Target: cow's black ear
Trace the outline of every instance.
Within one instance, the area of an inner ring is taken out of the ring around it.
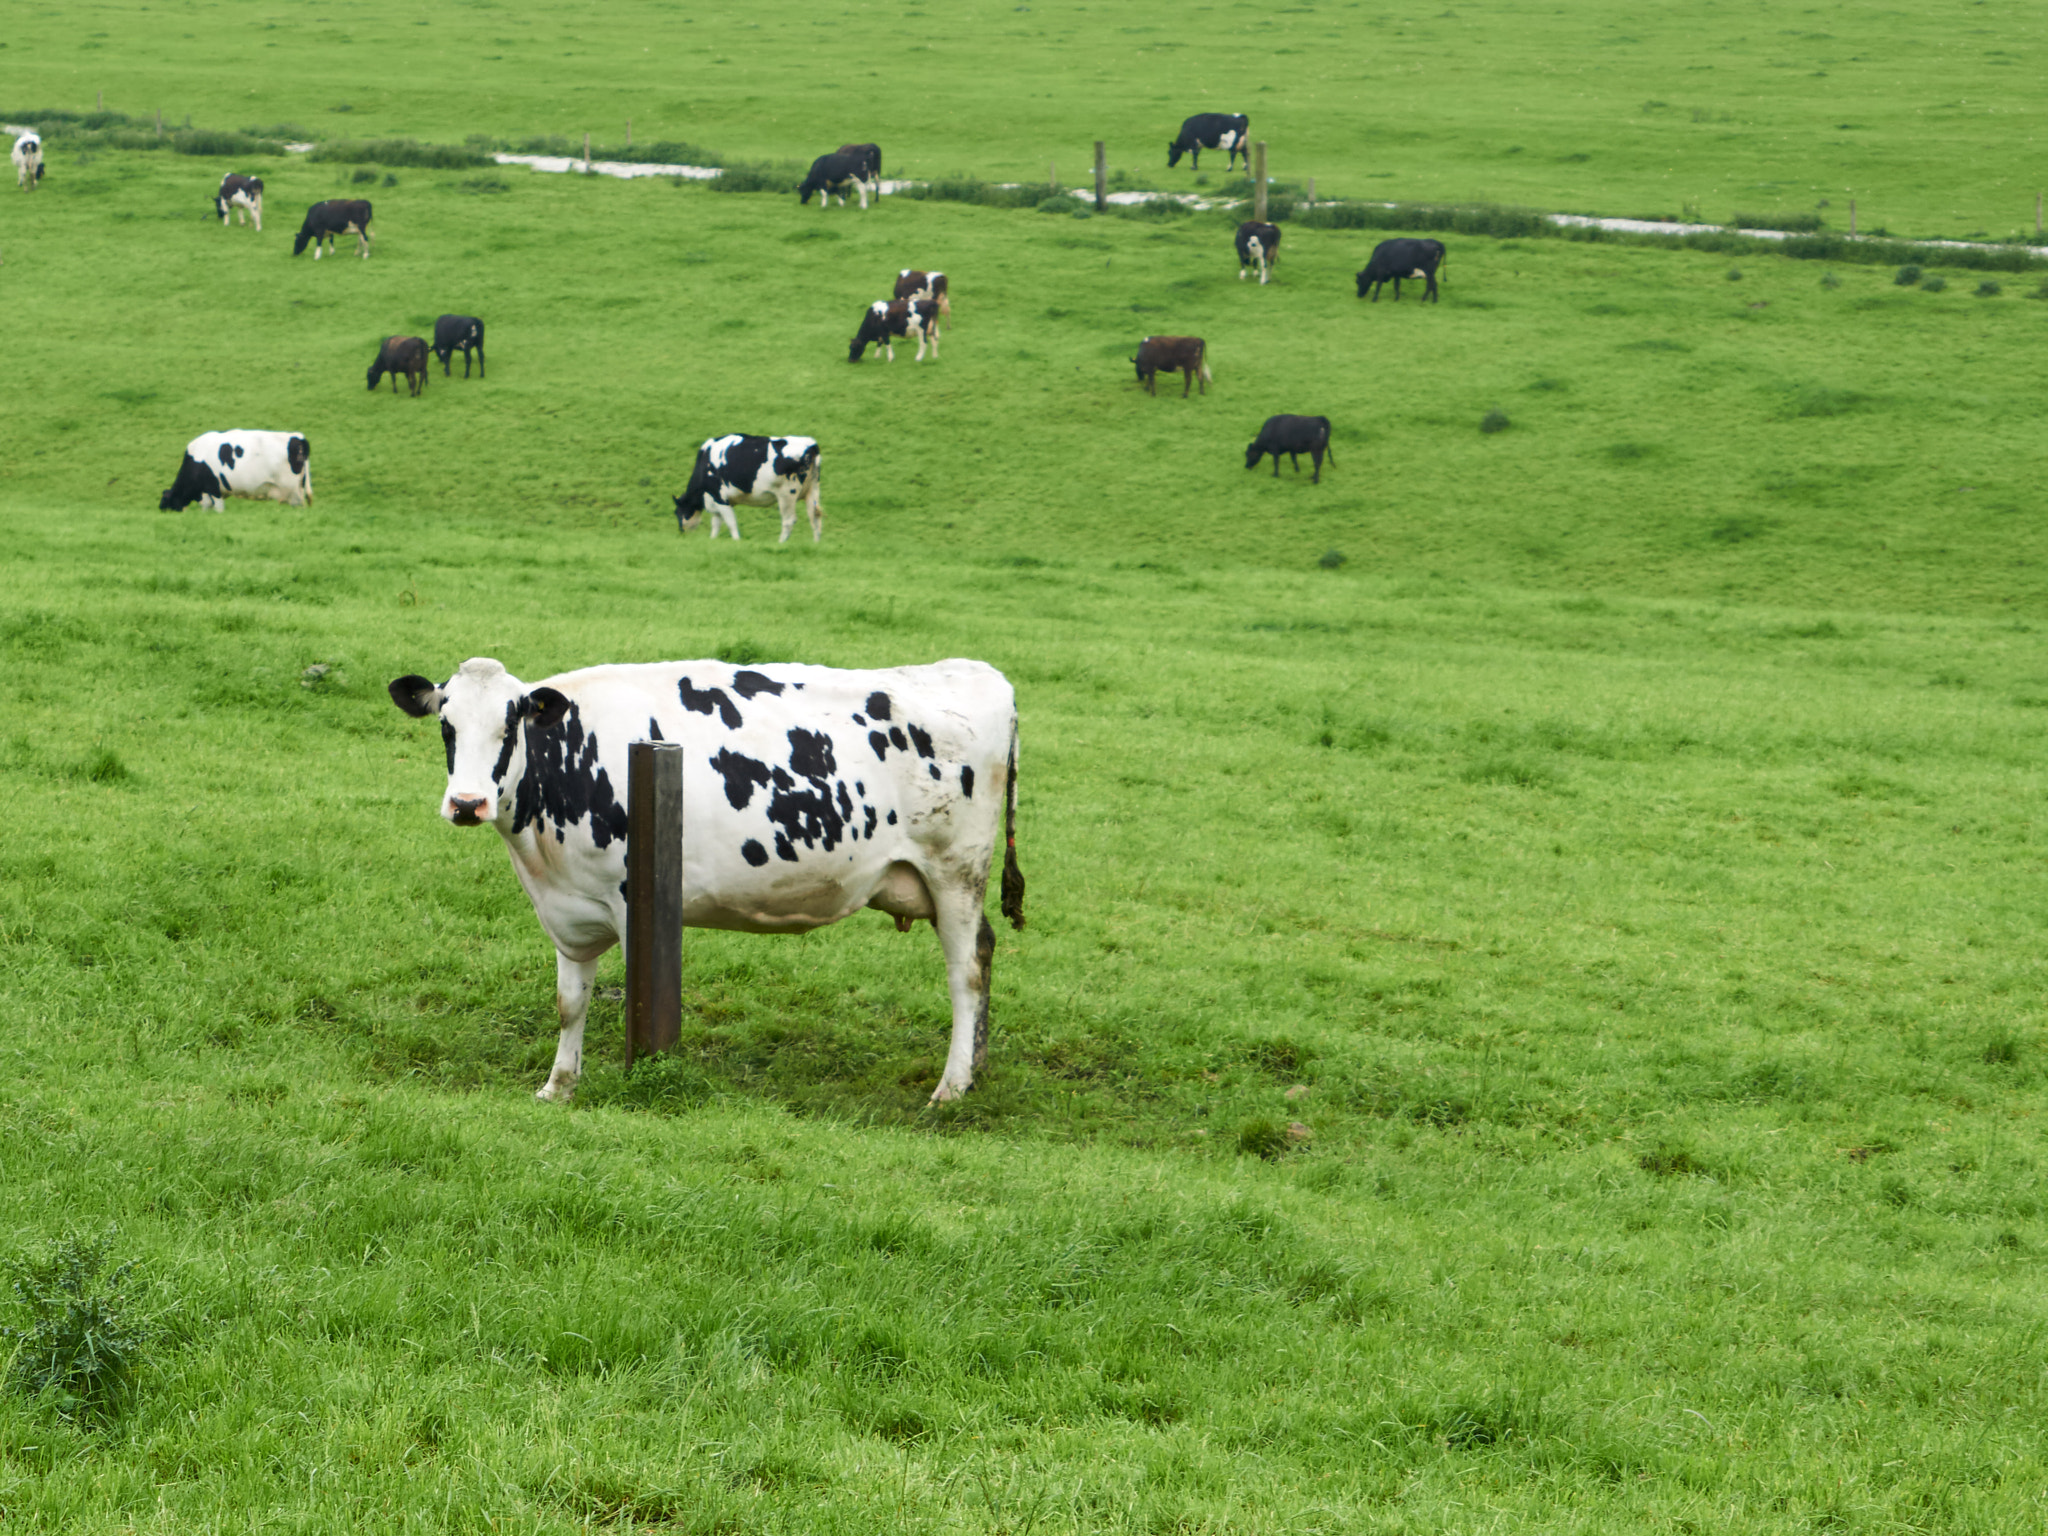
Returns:
[[[444,697],[441,688],[427,678],[414,674],[394,679],[387,687],[393,701],[402,711],[416,718],[424,718],[437,715]]]
[[[536,728],[545,731],[555,728],[565,717],[571,701],[564,695],[553,688],[541,687],[532,691],[524,701],[524,712]]]

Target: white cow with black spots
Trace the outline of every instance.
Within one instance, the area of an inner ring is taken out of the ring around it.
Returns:
[[[961,659],[876,671],[692,661],[588,667],[527,685],[492,658],[472,658],[442,684],[414,674],[392,681],[388,692],[407,715],[438,720],[449,770],[438,811],[455,826],[494,826],[557,956],[558,1052],[540,1099],[568,1100],[579,1079],[587,1006],[599,957],[626,938],[627,745],[638,738],[683,744],[683,926],[760,933],[806,932],[874,907],[906,931],[918,917],[933,922],[945,958],[953,1018],[950,1050],[931,1101],[958,1098],[985,1060],[994,933],[983,906],[999,828],[1005,839],[1000,910],[1021,929],[1024,884],[1014,852],[1017,717],[1010,683],[990,665]]]
[[[209,510],[223,510],[228,496],[275,500],[300,508],[311,500],[309,442],[302,433],[237,429],[202,434],[188,443],[176,480],[160,497],[160,510],[181,510],[196,501]]]
[[[710,538],[716,538],[721,517],[733,540],[740,538],[733,505],[778,506],[781,516],[781,542],[786,543],[794,527],[798,503],[805,504],[816,543],[822,538],[818,443],[813,438],[798,436],[773,437],[729,433],[701,444],[685,492],[673,499],[679,530],[687,534],[708,511],[710,518]]]
[[[41,139],[32,129],[21,134],[14,143],[11,153],[11,158],[17,173],[18,188],[27,191],[35,190],[44,173]]]

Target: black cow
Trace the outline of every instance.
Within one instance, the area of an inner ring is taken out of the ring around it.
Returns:
[[[1423,238],[1399,238],[1381,242],[1374,249],[1365,268],[1357,274],[1357,297],[1366,298],[1370,286],[1372,302],[1377,302],[1379,287],[1390,281],[1394,284],[1396,302],[1400,296],[1400,282],[1405,279],[1422,279],[1426,282],[1425,299],[1440,302],[1436,274],[1445,262],[1446,249],[1441,241]]]
[[[484,325],[480,319],[470,316],[446,314],[437,317],[432,350],[444,364],[444,378],[449,376],[453,351],[461,350],[465,358],[465,378],[469,378],[471,353],[475,355],[478,377],[484,377]]]
[[[881,152],[877,144],[842,144],[836,153],[854,158],[860,163],[862,180],[873,181],[879,179],[881,170]]]
[[[1262,286],[1268,281],[1270,267],[1276,260],[1282,232],[1275,224],[1246,221],[1238,226],[1235,243],[1241,266],[1240,275],[1241,281],[1256,266]]]
[[[1203,395],[1212,377],[1206,363],[1206,343],[1201,337],[1145,337],[1133,359],[1139,379],[1155,397],[1157,372],[1183,371],[1184,375],[1184,399],[1188,394],[1190,385],[1199,380]]]
[[[256,231],[260,233],[262,226],[262,197],[264,186],[262,179],[230,173],[224,175],[214,199],[214,205],[222,224],[230,223],[231,210],[243,222],[252,222]]]
[[[1202,113],[1189,117],[1182,124],[1178,138],[1169,144],[1169,168],[1174,167],[1183,153],[1191,153],[1193,169],[1198,170],[1200,149],[1223,149],[1227,155],[1227,170],[1233,165],[1237,156],[1242,153],[1249,170],[1248,116],[1241,114]]]
[[[892,301],[876,301],[866,310],[849,350],[849,362],[859,363],[868,345],[882,346],[889,361],[893,361],[893,338],[915,336],[919,345],[915,361],[922,361],[928,341],[934,358],[938,357],[940,309],[936,301],[927,299],[897,299]]]
[[[400,375],[407,377],[410,396],[417,397],[424,387],[428,372],[428,348],[424,339],[414,336],[386,338],[376,359],[368,370],[367,381],[369,390],[375,390],[384,374],[390,373],[392,390],[396,394]]]
[[[294,242],[293,255],[301,254],[309,242],[314,246],[316,262],[321,257],[323,240],[331,253],[336,235],[354,232],[358,237],[360,255],[366,260],[370,252],[372,205],[368,200],[328,200],[310,207]]]
[[[1328,417],[1314,416],[1277,415],[1267,419],[1256,438],[1246,449],[1246,469],[1254,469],[1264,455],[1270,454],[1273,458],[1275,479],[1279,474],[1279,459],[1286,454],[1298,474],[1298,455],[1303,452],[1311,454],[1314,470],[1313,483],[1319,484],[1321,466],[1326,453],[1334,466],[1334,455],[1330,447],[1331,426]]]
[[[848,184],[858,190],[861,209],[868,207],[869,180],[865,173],[867,162],[864,154],[835,152],[817,157],[798,190],[801,204],[808,204],[813,194],[821,194],[821,209],[836,194],[843,206]]]

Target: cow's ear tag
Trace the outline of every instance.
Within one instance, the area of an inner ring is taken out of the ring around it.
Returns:
[[[533,690],[524,701],[524,711],[536,729],[544,731],[554,729],[565,718],[570,702],[566,696],[551,688],[544,687]]]
[[[437,715],[444,696],[440,688],[429,679],[412,673],[394,680],[387,687],[394,704],[407,714],[417,719]]]

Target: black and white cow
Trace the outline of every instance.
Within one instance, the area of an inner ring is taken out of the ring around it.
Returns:
[[[1246,469],[1255,469],[1264,455],[1271,454],[1274,466],[1274,477],[1278,478],[1280,458],[1284,455],[1289,457],[1295,471],[1299,470],[1298,455],[1305,452],[1311,455],[1314,472],[1312,483],[1319,484],[1320,469],[1326,455],[1334,467],[1334,454],[1330,447],[1331,426],[1328,417],[1316,416],[1277,415],[1267,419],[1246,451]]]
[[[1238,155],[1243,155],[1248,170],[1250,163],[1247,116],[1242,114],[1202,113],[1184,119],[1177,139],[1169,143],[1169,168],[1174,167],[1183,153],[1191,153],[1193,169],[1199,170],[1199,154],[1202,149],[1223,149],[1227,155],[1226,170],[1231,169]]]
[[[881,169],[881,152],[877,144],[842,144],[836,153],[852,157],[858,162],[862,179],[871,182],[879,180]]]
[[[798,190],[801,204],[808,204],[813,194],[820,195],[821,209],[828,204],[835,193],[843,207],[848,186],[857,189],[860,207],[866,210],[871,189],[870,180],[864,173],[867,161],[864,155],[835,152],[817,157]]]
[[[316,261],[321,257],[323,240],[328,251],[332,252],[335,236],[353,232],[358,238],[360,255],[366,260],[370,252],[372,205],[368,200],[328,200],[311,206],[295,239],[293,255],[300,254],[310,241],[314,247]]]
[[[1263,286],[1268,280],[1270,267],[1276,260],[1282,232],[1276,224],[1247,221],[1239,225],[1234,239],[1240,262],[1240,280],[1244,279],[1255,266],[1260,282]]]
[[[17,137],[11,152],[11,158],[17,173],[18,188],[27,191],[35,190],[44,173],[41,139],[34,131],[28,131]]]
[[[484,324],[477,317],[445,314],[436,319],[432,351],[444,364],[444,377],[449,377],[453,351],[461,350],[465,358],[465,378],[469,377],[472,350],[475,356],[478,378],[484,378]]]
[[[242,222],[252,222],[256,231],[260,233],[262,225],[262,197],[264,186],[262,179],[228,172],[223,178],[214,200],[215,208],[224,226],[230,221],[231,210],[237,214]]]
[[[568,1100],[579,1078],[587,1010],[599,957],[626,938],[627,753],[635,738],[683,745],[682,925],[756,933],[808,932],[872,906],[906,932],[918,917],[933,922],[945,958],[953,1018],[951,1044],[932,1102],[959,1098],[985,1060],[994,933],[983,906],[999,830],[1005,839],[1000,910],[1021,929],[1024,883],[1015,858],[1017,718],[1012,687],[994,667],[968,659],[873,671],[696,661],[589,667],[526,685],[493,659],[471,658],[442,685],[414,674],[389,683],[391,699],[409,716],[438,720],[449,770],[438,811],[455,826],[494,826],[557,956],[558,1051],[541,1100]]]
[[[857,364],[870,344],[883,347],[887,360],[893,361],[893,339],[899,336],[916,338],[918,345],[915,361],[923,361],[928,340],[935,360],[939,349],[939,308],[936,301],[927,299],[897,299],[892,301],[875,301],[864,313],[855,337],[850,344],[849,361]]]
[[[275,500],[300,508],[311,501],[309,440],[302,434],[276,431],[229,430],[205,433],[189,442],[174,484],[162,493],[159,510],[181,510],[195,502],[210,510],[223,510],[227,496]]]
[[[424,339],[414,336],[393,336],[384,339],[377,357],[367,371],[368,388],[374,392],[385,373],[390,375],[392,392],[396,395],[401,375],[407,380],[410,395],[417,398],[427,382],[429,349]]]
[[[1374,248],[1367,265],[1356,277],[1358,298],[1366,298],[1370,287],[1372,301],[1377,302],[1380,287],[1390,280],[1394,285],[1396,303],[1400,296],[1400,284],[1405,279],[1425,280],[1425,300],[1440,302],[1436,274],[1445,262],[1446,248],[1441,241],[1423,238],[1398,238],[1381,242]]]
[[[703,442],[684,493],[673,500],[680,532],[689,533],[704,514],[710,514],[710,537],[716,539],[721,517],[733,539],[739,538],[733,505],[778,506],[781,516],[781,542],[786,543],[794,527],[798,502],[806,506],[815,542],[822,541],[822,519],[819,446],[814,438],[796,436],[772,437],[743,434],[730,434]]]
[[[927,299],[937,304],[940,315],[949,323],[950,307],[947,276],[944,272],[915,269],[902,269],[897,275],[893,296],[898,299]]]

